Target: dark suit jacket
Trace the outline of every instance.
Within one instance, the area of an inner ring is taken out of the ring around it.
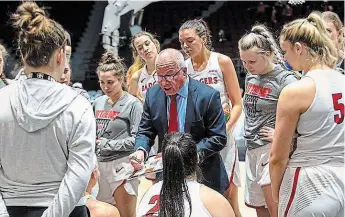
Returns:
[[[219,92],[212,88],[196,80],[189,78],[188,97],[187,102],[185,128],[184,129],[186,133],[190,133],[197,143],[197,150],[202,159],[200,165],[203,176],[202,183],[211,188],[223,194],[229,186],[228,177],[223,162],[219,153],[225,146],[227,141],[225,119],[221,104]],[[158,152],[161,152],[163,139],[168,130],[167,109],[167,97],[165,93],[158,84],[147,90],[142,118],[139,127],[135,143],[135,149],[144,148],[148,154],[154,142],[155,138],[158,134],[159,139]]]

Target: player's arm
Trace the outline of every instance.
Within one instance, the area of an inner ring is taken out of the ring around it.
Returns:
[[[128,92],[134,96],[137,96],[138,90],[138,85],[139,79],[141,72],[141,70],[138,71],[133,73],[132,77],[131,78],[128,82]]]
[[[239,118],[242,112],[242,102],[239,84],[237,76],[232,60],[227,56],[221,54],[218,57],[219,64],[221,69],[223,73],[223,77],[227,94],[231,102],[232,107],[230,115],[230,119],[227,121],[226,126],[227,132],[229,132],[235,124]]]
[[[306,88],[301,88],[304,82],[296,82],[289,85],[283,89],[281,93],[278,101],[275,132],[271,149],[270,154],[269,168],[271,181],[272,193],[274,201],[278,203],[279,195],[279,191],[280,187],[284,174],[286,168],[288,163],[290,148],[292,141],[300,115],[308,108],[311,103],[309,99],[311,98],[304,94],[307,93]]]

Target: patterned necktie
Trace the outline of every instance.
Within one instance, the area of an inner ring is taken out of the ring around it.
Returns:
[[[171,98],[170,106],[169,117],[169,122],[168,133],[177,132],[178,132],[178,119],[177,108],[176,95],[173,95]]]

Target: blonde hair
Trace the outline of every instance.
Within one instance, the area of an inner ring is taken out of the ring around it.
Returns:
[[[0,52],[2,56],[4,62],[5,62],[8,54],[5,47],[1,44],[0,45]]]
[[[0,52],[2,56],[3,60],[3,64],[4,62],[5,64],[6,58],[8,54],[5,48],[1,43],[0,46]],[[0,78],[7,86],[8,84],[8,82],[7,82],[5,73],[2,71],[0,71]]]
[[[49,61],[53,54],[58,48],[65,49],[66,42],[66,38],[65,31],[61,25],[53,20],[47,17],[44,9],[39,7],[35,2],[25,2],[19,5],[15,13],[11,17],[13,26],[18,32],[18,48],[21,54],[23,61],[27,64],[32,67],[39,67],[48,65]]]
[[[150,33],[145,31],[140,31],[133,35],[132,39],[131,37],[131,42],[130,46],[131,48],[134,61],[134,62],[129,68],[127,73],[128,79],[130,81],[133,75],[133,74],[143,67],[145,65],[145,61],[140,57],[134,43],[136,39],[142,36],[146,36],[155,44],[157,49],[157,53],[161,52],[160,51],[160,44],[158,40]]]
[[[251,32],[246,34],[239,40],[238,45],[239,50],[244,51],[246,51],[252,49],[258,49],[258,53],[262,53],[269,52],[273,54],[272,57],[274,58],[272,59],[273,63],[275,63],[283,65],[284,64],[283,57],[279,48],[271,32],[263,25],[259,24],[252,27]]]
[[[325,11],[327,12],[323,12],[321,16],[323,20],[324,20],[327,22],[332,22],[336,29],[336,31],[340,32],[341,33],[340,37],[338,37],[337,45],[337,49],[340,51],[344,52],[344,35],[345,31],[344,30],[344,26],[338,15],[336,13],[329,11]]]
[[[332,68],[334,68],[337,61],[337,51],[333,42],[329,37],[327,32],[323,24],[321,17],[316,13],[311,13],[307,18],[303,19],[298,19],[291,22],[285,25],[282,30],[280,35],[281,39],[285,41],[289,41],[291,44],[295,44],[296,42],[300,42],[304,44],[308,47],[308,51],[311,56],[318,59],[323,63]]]

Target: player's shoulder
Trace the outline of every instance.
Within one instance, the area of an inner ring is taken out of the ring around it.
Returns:
[[[224,213],[227,213],[227,216],[231,217],[235,217],[233,210],[231,206],[224,196],[212,189],[206,186],[202,185],[201,184],[200,191],[200,199],[204,206],[211,215],[212,216],[224,216]]]

